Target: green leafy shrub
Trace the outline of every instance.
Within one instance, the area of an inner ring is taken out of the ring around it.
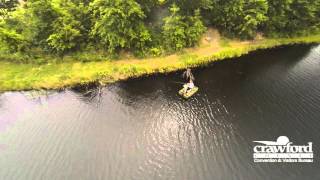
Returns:
[[[21,34],[16,33],[14,30],[9,30],[4,28],[0,28],[0,41],[2,46],[2,50],[9,52],[7,53],[23,52],[27,49],[29,44],[28,43]]]
[[[163,47],[159,46],[160,47],[156,47],[150,48],[150,50],[149,51],[151,55],[155,57],[160,56],[164,54],[164,50]]]
[[[24,23],[25,28],[29,29],[30,37],[31,35],[33,43],[35,46],[39,46],[43,48],[43,49],[47,49],[48,47],[47,38],[54,32],[54,28],[53,23],[58,18],[58,14],[56,9],[52,6],[51,0],[28,0],[25,6],[24,18],[21,20],[25,22]]]
[[[183,48],[196,46],[206,29],[204,24],[216,27],[225,35],[245,39],[255,38],[258,31],[267,36],[285,37],[315,33],[320,33],[320,0],[184,0],[29,0],[25,1],[11,0],[0,0],[0,49],[1,53],[11,57],[16,57],[23,60],[28,59],[41,62],[49,58],[39,58],[49,56],[66,61],[67,59],[56,55],[71,56],[77,57],[78,53],[90,54],[76,59],[80,61],[103,60],[107,57],[119,57],[121,52],[141,57],[150,56],[159,56],[182,50]],[[228,47],[228,42],[221,40],[220,45]],[[91,52],[102,52],[98,56]]]
[[[181,10],[175,5],[173,5],[170,9],[171,14],[170,16],[165,18],[164,20],[163,33],[164,43],[166,48],[169,49],[176,50],[180,50],[185,47],[186,47],[187,44],[186,39],[186,35],[185,30],[187,26],[187,25],[184,21],[185,17],[177,13]]]
[[[197,44],[199,41],[203,33],[206,31],[206,27],[204,26],[202,20],[201,22],[200,9],[196,10],[194,16],[189,16],[187,20],[188,20],[189,23],[185,33],[186,33],[187,43],[187,47],[191,47]]]
[[[9,15],[10,12],[14,11],[18,4],[19,4],[19,0],[0,0],[0,17],[5,18]]]
[[[253,38],[256,34],[258,28],[261,24],[267,20],[268,3],[267,0],[230,0],[228,1],[219,1],[214,4],[214,8],[210,11],[212,19],[212,23],[216,26],[223,32],[228,35],[233,36],[239,37],[244,39],[249,38]]]
[[[54,52],[59,54],[63,54],[72,50],[75,51],[79,49],[84,44],[88,42],[88,30],[91,25],[91,19],[86,16],[90,17],[88,5],[89,2],[82,0],[60,0],[57,7],[58,14],[58,18],[53,22],[53,31],[50,35],[47,40],[48,44],[53,51]]]
[[[74,27],[72,22],[68,23],[70,21],[60,18],[55,22],[54,29],[55,27],[55,32],[54,32],[48,37],[47,41],[49,45],[53,50],[59,54],[62,54],[67,51],[74,48],[78,45],[78,41],[77,41],[81,36],[81,34],[79,30]]]
[[[99,43],[103,44],[106,49],[111,53],[113,53],[121,48],[128,49],[136,49],[140,50],[145,47],[148,42],[151,41],[151,36],[147,29],[144,25],[143,20],[145,17],[145,15],[141,8],[139,4],[133,0],[95,0],[91,5],[93,13],[94,19],[94,24],[91,33],[94,39],[96,38]]]
[[[265,23],[264,28],[265,32],[270,36],[291,36],[301,34],[306,34],[312,30],[316,29],[320,22],[320,0],[284,0],[280,1],[276,0],[269,0],[269,10],[267,15],[270,19]]]
[[[201,36],[205,31],[206,28],[204,26],[200,18],[200,14],[199,10],[196,11],[194,16],[187,16],[187,17],[179,14],[180,8],[178,7],[174,4],[170,9],[171,15],[165,18],[164,21],[163,32],[164,46],[168,49],[166,50],[171,50],[175,51],[183,49],[185,47],[189,47],[195,45],[199,40]]]

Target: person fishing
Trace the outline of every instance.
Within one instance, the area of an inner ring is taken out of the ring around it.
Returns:
[[[184,84],[183,87],[185,91],[186,94],[187,92],[195,87],[193,82],[195,79],[193,74],[192,73],[190,68],[187,68],[185,72],[183,73],[183,77],[187,79],[188,83]]]

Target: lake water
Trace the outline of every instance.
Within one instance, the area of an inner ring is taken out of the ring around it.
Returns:
[[[200,91],[188,101],[176,95],[181,86],[181,72],[147,77],[113,84],[103,88],[76,88],[59,92],[54,91],[38,92],[9,92],[0,94],[0,180],[154,180],[229,180],[233,179],[254,180],[277,180],[320,179],[320,68],[320,45],[286,47],[256,52],[241,58],[215,63],[208,67],[194,70],[196,85],[200,87]],[[280,135],[287,136],[294,144],[303,145],[313,141],[314,163],[253,163],[253,153],[254,141],[275,141]]]

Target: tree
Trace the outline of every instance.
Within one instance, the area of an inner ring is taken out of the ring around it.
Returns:
[[[286,30],[289,30],[290,35],[291,34],[299,34],[299,33],[304,31],[307,29],[311,30],[313,27],[319,24],[319,17],[317,16],[317,12],[318,14],[320,10],[320,1],[318,0],[293,0],[293,1],[290,6],[291,10],[288,14],[288,22]]]
[[[91,34],[100,43],[111,53],[113,53],[121,48],[130,49],[141,50],[147,46],[147,43],[151,41],[151,37],[149,32],[145,26],[143,22],[145,15],[141,8],[139,4],[133,0],[95,0],[91,5],[94,17],[94,23]]]
[[[163,33],[164,43],[165,47],[169,50],[171,49],[175,51],[180,50],[185,47],[190,47],[196,44],[199,40],[202,34],[204,33],[205,29],[200,17],[200,11],[196,10],[194,16],[184,16],[179,14],[180,8],[178,7],[174,4],[170,9],[171,15],[165,18],[164,20]]]
[[[286,27],[288,23],[288,14],[291,10],[291,7],[290,7],[293,0],[284,0],[280,1],[276,0],[268,0],[269,6],[269,7],[267,15],[269,18],[269,20],[265,22],[264,27],[265,30],[269,35],[274,34],[275,34],[286,31],[287,28]]]
[[[171,14],[170,16],[165,18],[164,20],[163,33],[164,42],[165,46],[167,49],[180,50],[185,47],[187,46],[185,30],[187,26],[187,25],[184,21],[185,18],[179,14],[178,13],[181,9],[174,4],[170,9]]]
[[[17,6],[18,6],[19,2],[19,0],[0,0],[0,15],[2,18],[6,18],[8,15],[8,13],[14,11]]]
[[[53,30],[52,34],[48,37],[47,41],[51,49],[58,54],[62,54],[68,51],[77,49],[83,44],[88,43],[88,35],[90,30],[91,22],[88,5],[90,1],[76,0],[61,0],[58,4],[58,17],[53,23]]]
[[[27,29],[31,30],[32,35],[33,43],[35,46],[39,46],[44,49],[48,49],[48,45],[47,40],[54,30],[53,22],[58,18],[58,13],[56,9],[52,6],[52,4],[51,0],[28,0],[25,7],[26,8],[25,10],[23,22],[26,26]]]
[[[213,6],[214,7],[211,12],[212,23],[216,26],[223,32],[226,34],[243,38],[253,38],[255,35],[258,28],[261,24],[267,20],[267,16],[266,16],[268,8],[268,4],[267,0],[226,0],[228,1],[217,0]]]
[[[0,0],[0,32],[1,50],[5,49],[6,52],[32,52],[32,50],[61,54],[87,49],[93,45],[97,49],[104,49],[111,53],[116,53],[122,50],[130,51],[136,54],[143,55],[148,51],[158,55],[165,51],[176,51],[197,45],[206,28],[203,22],[215,26],[224,34],[239,38],[254,38],[257,32],[261,31],[268,36],[291,36],[320,31],[320,0],[189,0],[23,0]]]
[[[198,9],[194,11],[194,16],[188,16],[187,20],[189,20],[186,22],[189,22],[186,31],[187,43],[187,47],[191,47],[197,44],[199,41],[203,33],[205,32],[206,28],[203,24],[202,19],[201,21],[200,10]]]
[[[269,8],[267,16],[269,17],[269,20],[265,23],[264,28],[265,32],[270,36],[291,36],[299,33],[309,29],[309,30],[318,25],[319,25],[319,17],[320,5],[320,0],[284,0],[280,1],[276,0],[268,0],[269,4]]]
[[[18,9],[12,12],[10,16],[8,16],[0,21],[0,39],[2,48],[1,49],[11,53],[20,52],[24,52],[31,47],[34,39],[34,36],[35,32],[32,27],[31,19],[27,17],[26,9],[22,8],[18,8]]]
[[[48,44],[53,51],[59,54],[63,54],[67,51],[72,49],[79,45],[82,35],[79,29],[78,29],[81,25],[79,22],[69,17],[59,17],[55,22],[53,26],[54,30],[52,34],[49,36],[47,40]]]
[[[137,0],[137,4],[138,2],[145,14],[146,14],[151,16],[152,14],[151,13],[154,8],[158,5],[159,1],[157,0]]]
[[[240,37],[249,38],[253,38],[256,34],[259,26],[264,22],[268,20],[267,16],[266,16],[268,9],[268,2],[265,0],[246,0],[243,7],[244,8],[243,17],[241,17],[242,22],[236,30],[240,36]]]
[[[170,5],[171,4],[175,4],[178,5],[181,9],[181,13],[185,15],[190,15],[192,16],[195,10],[199,9],[202,10],[207,10],[211,9],[213,4],[213,0],[169,0]]]
[[[0,41],[2,46],[1,49],[6,51],[9,53],[24,52],[28,45],[29,45],[25,38],[20,34],[13,30],[8,29],[6,28],[0,27]]]

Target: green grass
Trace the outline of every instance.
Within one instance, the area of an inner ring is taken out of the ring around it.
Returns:
[[[186,50],[184,54],[177,54],[164,57],[141,59],[122,59],[115,61],[111,61],[107,59],[99,59],[99,61],[85,62],[68,61],[64,62],[59,61],[51,63],[41,64],[22,64],[4,61],[0,61],[0,91],[30,90],[31,89],[59,89],[76,85],[94,82],[104,84],[135,77],[157,73],[165,73],[174,71],[188,67],[195,67],[208,64],[212,62],[229,58],[238,57],[258,49],[263,49],[270,48],[282,45],[309,43],[320,43],[320,34],[311,36],[292,38],[269,39],[265,39],[248,43],[235,43],[232,41],[228,42],[228,46],[222,46],[210,55],[203,55],[201,49]],[[83,57],[88,61],[90,60],[90,57]]]

